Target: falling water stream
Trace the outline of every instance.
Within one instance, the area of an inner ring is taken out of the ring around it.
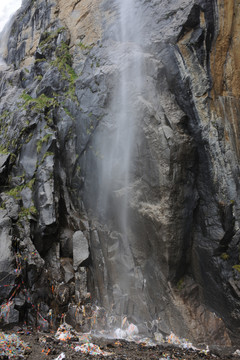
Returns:
[[[134,33],[133,30],[135,21],[135,0],[123,0],[119,2],[119,28],[117,28],[116,38],[118,43],[118,50],[113,56],[110,54],[111,61],[115,64],[118,70],[118,76],[115,81],[116,85],[113,94],[110,107],[112,124],[111,143],[106,146],[103,144],[101,151],[103,157],[100,186],[101,205],[104,212],[112,211],[112,205],[111,200],[112,196],[118,199],[118,203],[117,220],[121,233],[127,236],[128,218],[128,200],[132,161],[133,146],[135,138],[137,117],[136,107],[136,98],[141,91],[142,84],[141,73],[141,55],[137,43],[140,33],[136,27]]]
[[[118,314],[135,313],[136,302],[139,302],[139,309],[141,309],[140,301],[144,298],[142,292],[139,299],[139,289],[142,289],[144,281],[142,277],[140,268],[135,264],[132,252],[130,239],[131,235],[130,222],[131,216],[129,204],[131,197],[131,190],[134,183],[134,158],[136,149],[137,133],[139,125],[139,102],[144,84],[143,65],[143,52],[141,48],[141,37],[140,22],[137,10],[137,0],[117,0],[117,9],[118,21],[113,31],[114,52],[109,53],[109,58],[115,69],[114,86],[110,102],[108,115],[105,121],[105,127],[97,140],[101,155],[98,172],[99,176],[98,209],[102,223],[111,223],[113,229],[117,229],[108,238],[106,261],[112,290],[112,301]]]
[[[5,63],[3,59],[6,46],[6,41],[7,41],[10,28],[11,24],[11,18],[14,13],[19,9],[22,3],[22,0],[1,0],[0,7],[0,65],[4,65]]]

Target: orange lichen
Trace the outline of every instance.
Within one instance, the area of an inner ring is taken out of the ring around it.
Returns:
[[[218,29],[217,34],[211,55],[211,72],[213,84],[211,95],[212,100],[210,109],[223,119],[223,122],[225,130],[225,140],[230,141],[239,158],[240,156],[240,147],[239,138],[240,132],[239,125],[240,103],[239,99],[240,95],[240,39],[239,35],[240,29],[240,0],[217,0],[218,14]],[[226,129],[228,126],[228,132]]]
[[[215,46],[214,45],[213,50],[211,56],[211,71],[213,79],[213,96],[223,95],[225,71],[224,70],[228,52],[231,44],[233,24],[234,6],[235,0],[218,0],[218,9],[219,21],[218,28],[219,28]]]

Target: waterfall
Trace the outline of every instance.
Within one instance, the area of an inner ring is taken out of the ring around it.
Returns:
[[[12,22],[11,21],[12,16],[20,7],[22,3],[22,0],[1,0],[0,9],[0,65],[4,65],[5,64],[4,60],[3,60],[6,47],[9,33]]]
[[[140,36],[140,30],[136,27],[135,10],[135,0],[121,0],[119,3],[119,27],[116,28],[116,38],[118,45],[118,50],[113,56],[110,54],[111,61],[116,65],[117,75],[110,106],[110,124],[107,125],[112,127],[110,142],[105,142],[101,146],[102,163],[100,183],[100,205],[103,213],[108,216],[114,212],[119,229],[124,236],[127,236],[128,218],[128,204],[129,188],[131,179],[132,154],[136,131],[137,113],[135,108],[136,102],[136,98],[139,94],[141,90],[141,54],[137,43]],[[114,209],[117,205],[118,210]]]
[[[135,313],[136,301],[140,310],[141,308],[140,302],[144,303],[142,290],[144,281],[140,268],[136,265],[132,254],[131,243],[132,234],[130,225],[131,215],[129,203],[131,199],[131,190],[134,185],[134,158],[136,151],[136,142],[139,123],[139,101],[143,87],[144,78],[143,73],[143,51],[141,47],[141,40],[140,19],[138,13],[137,0],[117,0],[117,12],[118,20],[114,27],[110,41],[114,42],[115,51],[108,54],[112,66],[115,70],[113,77],[113,87],[110,98],[107,115],[101,123],[95,145],[100,155],[97,161],[98,175],[98,185],[97,214],[103,227],[106,223],[112,231],[104,242],[105,252],[105,260],[109,279],[105,282],[109,282],[112,293],[112,299],[118,314]],[[141,300],[137,289],[141,289]]]

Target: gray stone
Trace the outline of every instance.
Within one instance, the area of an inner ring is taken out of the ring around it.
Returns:
[[[64,284],[61,284],[56,288],[57,302],[60,303],[58,304],[63,306],[69,303],[70,297],[69,287],[68,286]]]
[[[15,306],[14,302],[8,302],[10,303],[2,304],[0,312],[0,318],[2,322],[4,325],[17,324],[19,320],[19,312],[14,308]]]
[[[72,240],[73,235],[73,231],[69,229],[63,229],[62,233],[60,235],[60,243],[61,247],[60,251],[61,253],[61,257],[73,257],[73,238]]]
[[[15,199],[12,197],[8,196],[2,193],[1,198],[4,203],[5,208],[7,209],[7,213],[8,217],[15,221],[18,219],[19,213],[19,202]]]
[[[87,238],[86,238],[82,232],[82,231],[79,230],[73,234],[73,263],[74,269],[77,269],[82,263],[84,261],[88,259],[90,254],[89,250],[89,246]]]
[[[68,324],[74,327],[75,329],[80,330],[83,323],[83,316],[81,308],[79,306],[70,304],[70,305],[66,314],[66,318],[65,319],[67,323]]]
[[[81,231],[89,231],[89,224],[88,220],[80,219]]]
[[[87,297],[88,296],[87,283],[87,273],[86,268],[82,267],[79,267],[77,271],[75,273],[75,296],[76,302],[84,301]]]
[[[46,261],[47,268],[51,269],[51,275],[55,281],[61,282],[63,280],[61,272],[60,253],[60,244],[56,242],[53,242],[53,243],[47,254],[45,258],[45,263]]]
[[[61,258],[61,265],[64,275],[64,279],[65,283],[68,283],[73,280],[75,275],[72,263],[72,259],[66,258]]]
[[[32,198],[32,193],[31,189],[27,187],[28,188],[23,189],[21,192],[22,197],[23,205],[25,208],[29,208],[33,205]]]
[[[10,154],[0,154],[0,173],[3,173],[1,172],[5,169],[5,165],[10,156]]]
[[[7,211],[2,209],[0,209],[0,240],[1,238],[0,245],[0,252],[1,256],[0,261],[0,272],[4,272],[9,269],[9,270],[12,269],[13,258],[12,251],[12,237],[10,234],[11,224],[11,220],[7,215]]]

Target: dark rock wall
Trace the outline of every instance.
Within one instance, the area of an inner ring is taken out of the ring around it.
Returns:
[[[235,108],[238,102],[237,97],[231,96],[232,105],[230,110],[231,114],[227,115],[228,105],[224,105],[225,99],[221,95],[216,97],[214,89],[219,83],[216,74],[218,65],[213,60],[215,52],[219,50],[219,42],[229,35],[218,32],[221,27],[226,25],[229,13],[225,10],[225,15],[221,14],[223,5],[229,7],[230,3],[216,3],[211,10],[207,1],[200,9],[200,22],[193,30],[189,29],[183,36],[178,39],[178,48],[183,59],[182,70],[189,78],[189,84],[192,107],[195,114],[195,123],[190,122],[191,133],[198,146],[198,170],[196,184],[199,197],[194,213],[193,231],[191,255],[191,272],[194,278],[200,286],[201,296],[210,308],[223,318],[227,325],[232,331],[233,337],[239,332],[239,321],[236,309],[239,305],[239,295],[237,294],[239,285],[239,274],[235,265],[239,263],[238,204],[238,154],[235,130],[231,122],[238,123]],[[215,101],[221,102],[222,114],[216,113],[212,105]],[[212,17],[217,11],[222,15],[217,18]],[[205,53],[205,62],[203,64],[200,56]],[[201,11],[205,12],[205,21],[203,20]],[[199,26],[204,33],[200,36]],[[181,105],[181,95],[177,97]],[[231,6],[235,7],[234,1]],[[186,113],[190,112],[186,109]]]
[[[124,240],[119,230],[117,215],[118,200],[113,198],[113,208],[108,217],[103,218],[98,197],[98,177],[101,166],[100,141],[111,142],[111,115],[109,107],[119,71],[112,60],[119,50],[113,34],[118,22],[117,2],[84,0],[80,2],[44,1],[25,2],[12,25],[8,41],[7,66],[1,68],[0,102],[1,124],[0,172],[1,198],[0,229],[1,233],[0,296],[3,305],[7,299],[12,300],[12,322],[27,318],[36,321],[33,304],[39,303],[46,318],[50,308],[56,309],[56,313],[66,311],[69,303],[84,302],[90,291],[93,299],[119,315],[126,314],[135,322],[153,324],[166,333],[170,330],[199,342],[223,343],[239,342],[240,265],[239,260],[239,158],[238,121],[239,116],[238,83],[238,8],[235,0],[136,1],[136,13],[141,21],[141,48],[144,58],[145,89],[135,105],[138,114],[137,139],[133,148],[134,160],[131,169],[128,240]]]

